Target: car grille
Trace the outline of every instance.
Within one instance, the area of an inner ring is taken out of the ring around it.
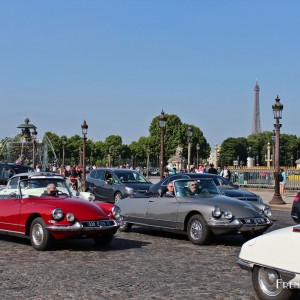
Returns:
[[[246,218],[238,219],[242,224],[247,225],[257,225],[264,224],[268,223],[268,219],[261,217],[263,218]]]

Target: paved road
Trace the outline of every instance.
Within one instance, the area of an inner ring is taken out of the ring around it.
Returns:
[[[244,239],[239,236],[232,236],[216,238],[207,246],[196,246],[191,244],[185,236],[134,226],[132,232],[128,233],[118,232],[111,245],[106,248],[96,248],[92,240],[70,241],[56,244],[52,251],[44,252],[38,252],[30,246],[29,241],[10,237],[0,237],[0,299],[99,299],[103,300],[118,299],[149,299],[153,300],[164,299],[187,299],[246,300],[257,299],[251,283],[251,277],[249,273],[239,268],[236,262],[239,251]],[[268,230],[272,230],[294,224],[287,211],[274,211],[275,224]]]

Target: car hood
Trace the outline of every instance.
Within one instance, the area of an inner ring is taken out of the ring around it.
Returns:
[[[226,196],[218,195],[215,195],[207,197],[204,198],[200,196],[199,199],[196,195],[196,198],[189,198],[188,202],[199,203],[204,203],[208,205],[211,205],[218,206],[221,210],[226,211],[231,211],[233,215],[237,218],[252,217],[262,217],[262,216],[256,207],[255,207],[249,203],[235,199]]]
[[[152,183],[139,183],[133,182],[135,183],[125,183],[124,182],[125,186],[132,188],[138,192],[145,193],[147,192],[152,185]]]
[[[82,199],[69,197],[65,197],[57,196],[59,197],[54,197],[48,196],[50,197],[44,197],[34,198],[34,205],[37,207],[42,206],[47,207],[51,210],[55,208],[60,208],[65,214],[69,213],[73,213],[76,219],[80,220],[99,219],[107,219],[108,217],[104,210],[96,204]],[[28,198],[23,201],[28,203],[33,201]]]
[[[239,256],[240,259],[262,265],[289,271],[299,273],[299,264],[295,263],[298,258],[298,253],[297,251],[300,247],[300,230],[299,225],[288,227],[273,231],[253,239],[243,244]],[[293,229],[296,228],[296,231]]]
[[[252,200],[257,201],[259,197],[259,196],[254,193],[244,190],[237,189],[233,189],[219,188],[219,190],[227,196],[230,197],[238,198],[242,200]]]

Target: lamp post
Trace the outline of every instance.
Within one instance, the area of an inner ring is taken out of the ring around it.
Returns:
[[[81,126],[82,130],[83,138],[82,160],[83,174],[83,178],[81,186],[83,192],[84,191],[85,193],[85,189],[86,173],[86,162],[85,164],[86,158],[85,160],[86,154],[86,138],[88,127],[88,126],[85,120],[84,120],[82,125]]]
[[[187,138],[188,144],[188,167],[187,165],[188,169],[188,174],[190,171],[190,164],[191,148],[191,142],[192,132],[192,128],[189,126],[187,130],[187,134],[188,140]]]
[[[35,127],[31,134],[32,138],[33,146],[33,155],[32,162],[34,170],[35,170],[35,165],[36,167],[35,161],[36,151],[36,147],[35,143],[36,139],[38,133],[37,132]]]
[[[280,99],[277,94],[277,99],[276,97],[275,102],[272,106],[274,117],[275,121],[276,119],[276,124],[274,124],[275,130],[275,134],[276,138],[275,143],[275,158],[274,156],[275,168],[274,176],[275,180],[275,188],[274,195],[271,201],[269,202],[272,204],[286,204],[283,200],[280,194],[279,187],[279,183],[280,163],[279,153],[280,149],[280,127],[282,126],[280,123],[280,119],[282,118],[282,114],[283,106],[280,102]]]
[[[199,154],[200,146],[198,142],[196,146],[197,156],[197,170],[199,166]]]
[[[160,136],[160,180],[163,179],[164,171],[164,129],[166,125],[166,120],[164,115],[164,111],[162,109],[162,111],[159,118]]]
[[[149,161],[150,149],[148,145],[147,152],[147,170],[146,173],[148,179],[149,176]]]
[[[111,158],[112,152],[112,148],[110,145],[109,149],[108,158],[109,159],[108,164],[109,169],[111,166]]]
[[[62,140],[62,149],[63,151],[62,155],[63,155],[62,160],[62,164],[64,167],[65,163],[65,149],[66,141],[64,140]]]

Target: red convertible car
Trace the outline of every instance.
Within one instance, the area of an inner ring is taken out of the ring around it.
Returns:
[[[28,179],[19,181],[19,193],[13,193],[9,195],[0,195],[0,234],[12,235],[22,237],[29,238],[33,247],[37,250],[46,250],[50,247],[53,240],[61,240],[69,238],[93,238],[98,245],[105,245],[110,243],[119,226],[118,218],[120,214],[120,210],[117,206],[108,203],[92,202],[73,197],[71,192],[68,186],[64,180],[56,180],[51,181],[51,177],[48,176],[43,179]],[[46,193],[42,195],[34,192],[55,183],[55,190],[48,194]]]

